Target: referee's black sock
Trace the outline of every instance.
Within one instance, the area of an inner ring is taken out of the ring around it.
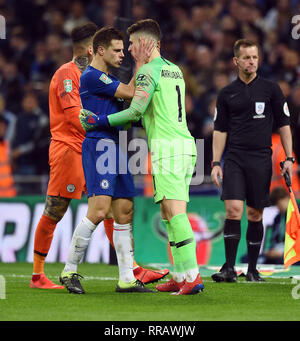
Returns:
[[[232,267],[234,267],[236,259],[237,250],[241,235],[241,221],[239,220],[227,219],[225,220],[224,229],[224,233],[225,253],[227,266]]]
[[[255,270],[257,265],[257,261],[259,254],[264,231],[263,226],[262,220],[257,222],[249,221],[248,222],[248,226],[246,238],[247,239],[248,257],[248,271],[252,271],[251,272]]]

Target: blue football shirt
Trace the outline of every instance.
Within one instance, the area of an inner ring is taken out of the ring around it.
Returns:
[[[107,115],[121,111],[123,108],[124,99],[115,98],[114,95],[120,83],[120,81],[115,77],[109,74],[107,74],[89,65],[86,70],[81,74],[80,81],[79,92],[83,108],[91,111],[97,115]],[[111,139],[118,142],[120,128],[116,127],[102,127],[96,130],[87,132],[86,137]]]

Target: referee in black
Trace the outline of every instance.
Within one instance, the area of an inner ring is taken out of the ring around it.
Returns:
[[[241,234],[241,220],[244,208],[244,203],[246,200],[246,212],[248,223],[247,231],[248,269],[246,276],[246,281],[263,281],[256,268],[263,234],[262,216],[264,207],[269,206],[269,191],[272,172],[272,160],[271,141],[273,124],[279,129],[281,140],[286,156],[282,173],[288,172],[292,177],[292,165],[295,160],[292,156],[292,140],[289,109],[280,88],[276,83],[262,78],[257,75],[259,56],[258,45],[248,40],[242,39],[235,42],[233,50],[234,54],[233,61],[238,70],[238,78],[220,91],[217,100],[214,125],[213,142],[213,157],[211,177],[216,186],[222,186],[222,192],[221,199],[225,202],[226,216],[224,227],[224,237],[226,262],[222,267],[220,271],[212,275],[212,279],[217,282],[237,282],[237,275],[234,268],[238,246]],[[220,164],[221,158],[225,150],[223,171]]]

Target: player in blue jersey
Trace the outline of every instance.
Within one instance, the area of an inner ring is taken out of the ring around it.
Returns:
[[[113,241],[117,257],[119,269],[119,280],[116,288],[117,292],[153,292],[146,288],[143,283],[134,277],[133,268],[134,255],[133,250],[132,224],[133,210],[133,198],[135,194],[133,179],[127,168],[127,153],[120,151],[118,143],[120,127],[107,127],[99,130],[87,131],[85,140],[82,145],[82,160],[87,189],[88,203],[87,215],[75,229],[69,251],[66,265],[60,277],[61,282],[71,291],[77,293],[84,293],[78,278],[73,276],[90,240],[92,233],[100,222],[106,217],[111,207],[114,218],[114,226]],[[81,75],[79,91],[83,108],[90,110],[99,115],[107,115],[120,111],[124,104],[120,99],[132,99],[135,89],[135,74],[127,86],[109,73],[109,67],[119,68],[124,57],[123,34],[112,27],[104,27],[96,33],[93,40],[93,49],[94,55],[92,63]],[[153,48],[151,44],[146,45],[142,43],[140,49],[136,51],[136,71],[145,63]]]

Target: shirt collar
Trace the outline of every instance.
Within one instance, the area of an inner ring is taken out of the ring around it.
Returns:
[[[249,83],[247,84],[240,79],[239,76],[237,78],[238,82],[243,84],[244,85],[250,86],[251,85],[255,83],[259,77],[258,73],[255,78]]]

